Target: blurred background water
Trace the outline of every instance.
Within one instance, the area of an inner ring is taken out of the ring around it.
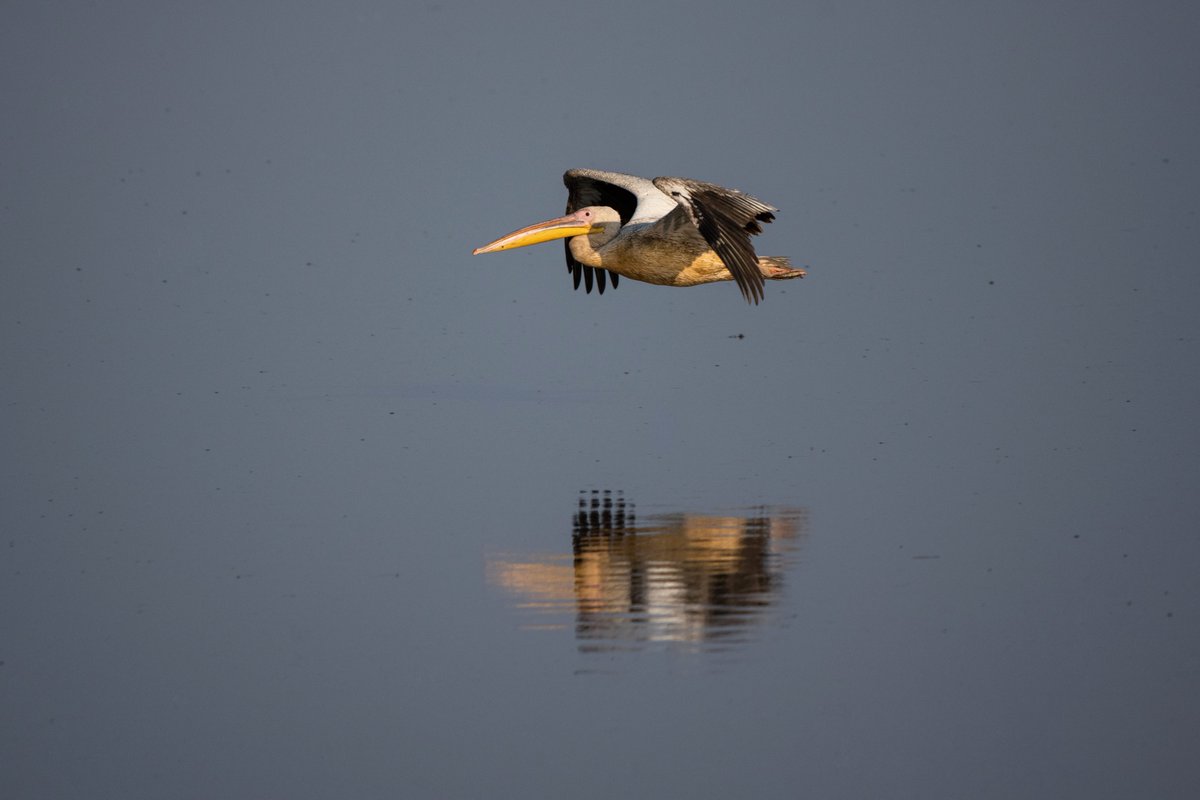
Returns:
[[[5,797],[757,796],[762,797],[1190,797],[1196,787],[1200,672],[1198,356],[1199,14],[1187,3],[1011,4],[425,4],[13,5],[0,32],[0,402],[5,463],[0,504],[0,787]],[[810,267],[805,281],[769,284],[763,305],[747,307],[733,283],[673,290],[626,281],[602,297],[572,291],[558,244],[472,259],[470,249],[564,207],[561,173],[569,166],[692,177],[742,189],[782,209],[756,246]]]

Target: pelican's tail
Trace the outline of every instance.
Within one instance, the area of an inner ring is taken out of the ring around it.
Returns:
[[[758,258],[758,264],[764,278],[772,280],[783,280],[797,278],[803,278],[806,274],[806,270],[802,268],[792,268],[788,257],[771,256]]]

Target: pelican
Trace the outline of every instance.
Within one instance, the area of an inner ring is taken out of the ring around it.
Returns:
[[[555,239],[565,239],[567,266],[577,290],[582,279],[589,294],[595,282],[602,295],[609,277],[615,289],[620,276],[653,284],[681,287],[734,279],[747,301],[757,304],[763,297],[764,279],[779,280],[804,277],[805,270],[791,267],[788,257],[758,257],[749,236],[763,232],[761,224],[772,222],[777,209],[739,191],[685,178],[657,177],[652,180],[632,175],[587,169],[571,169],[562,176],[569,193],[565,215],[519,229],[473,251],[474,255],[521,247]]]

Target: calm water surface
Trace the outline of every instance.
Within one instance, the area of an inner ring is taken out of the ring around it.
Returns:
[[[0,142],[0,798],[780,797],[1193,798],[1200,783],[1200,426],[1200,205],[1197,14],[1188,4],[1104,3],[1081,13],[1048,5],[734,5],[562,7],[457,6],[355,3],[286,11],[206,4],[160,10],[16,3],[0,32],[5,121]],[[677,290],[625,282],[602,297],[573,292],[556,243],[473,260],[469,252],[491,236],[561,212],[567,167],[683,175],[741,188],[782,209],[758,245],[810,266],[806,280],[768,286],[764,303],[747,307],[732,284]],[[592,58],[583,34],[619,44],[619,60]]]

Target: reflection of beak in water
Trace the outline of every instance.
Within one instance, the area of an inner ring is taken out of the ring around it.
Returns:
[[[574,611],[576,636],[591,648],[606,650],[650,641],[731,643],[773,603],[787,559],[804,530],[803,510],[762,508],[749,515],[656,514],[639,519],[620,493],[581,493],[580,507],[573,522],[573,553],[536,555],[520,558],[497,557],[489,562],[489,579],[518,597],[518,607],[551,614]]]

